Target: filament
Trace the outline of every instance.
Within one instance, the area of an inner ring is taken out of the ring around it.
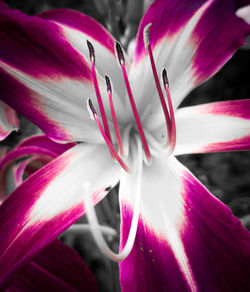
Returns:
[[[162,72],[162,76],[163,84],[167,94],[168,104],[170,114],[171,122],[170,142],[170,144],[169,154],[172,154],[174,150],[176,143],[176,128],[174,112],[173,107],[172,101],[169,88],[169,84],[167,76],[167,72],[165,68],[164,68]]]
[[[95,57],[94,48],[92,44],[87,39],[87,44],[88,46],[91,64],[91,68],[92,72],[93,82],[96,94],[99,107],[101,116],[102,119],[105,132],[112,144],[112,139],[110,133],[109,127],[104,107],[101,96],[98,84],[95,68]]]
[[[153,55],[150,43],[149,32],[150,26],[152,25],[150,22],[149,24],[145,26],[143,33],[144,39],[144,44],[146,49],[148,50],[150,59],[151,66],[153,73],[153,74],[155,81],[156,86],[160,100],[163,110],[167,126],[168,134],[169,137],[170,137],[171,133],[171,123],[169,115],[168,110],[163,93],[161,87],[159,80]],[[168,142],[169,143],[170,138]]]
[[[122,157],[124,153],[123,150],[123,149],[121,137],[117,120],[113,104],[112,93],[112,89],[110,80],[108,76],[105,76],[105,78],[107,86],[107,90],[109,98],[110,107],[113,121],[115,132],[118,144],[119,151]]]
[[[113,145],[108,138],[99,120],[98,116],[91,100],[89,99],[88,98],[87,105],[89,111],[93,116],[94,120],[95,120],[102,135],[110,150],[112,155],[113,155],[120,164],[125,171],[128,172],[129,172],[129,168],[128,167],[124,162],[116,151]]]
[[[142,126],[141,122],[136,106],[132,93],[127,75],[125,65],[125,61],[121,46],[120,45],[117,41],[116,46],[116,50],[119,62],[121,66],[124,79],[129,98],[132,109],[136,122],[139,134],[141,138],[142,143],[147,159],[150,160],[151,158],[151,156],[149,148],[147,142]]]

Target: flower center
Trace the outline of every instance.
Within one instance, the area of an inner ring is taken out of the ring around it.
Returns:
[[[151,23],[144,28],[144,43],[149,55],[151,67],[160,101],[166,121],[168,137],[168,141],[166,145],[162,146],[148,133],[145,134],[132,92],[125,67],[125,60],[123,51],[119,43],[116,42],[115,47],[117,58],[121,67],[128,96],[133,114],[135,119],[137,130],[141,140],[142,145],[146,158],[145,163],[149,164],[151,160],[151,153],[160,152],[172,154],[174,150],[176,142],[176,130],[173,106],[170,94],[168,78],[167,77],[167,72],[165,68],[162,71],[162,81],[166,94],[166,100],[162,89],[158,76],[151,46],[149,32]],[[128,173],[130,169],[124,160],[124,147],[123,143],[126,138],[126,132],[122,140],[113,103],[111,82],[108,76],[105,76],[110,107],[118,148],[118,152],[116,149],[111,137],[109,126],[102,100],[97,79],[95,65],[95,54],[93,45],[88,40],[87,43],[89,51],[94,86],[99,107],[102,123],[101,122],[90,98],[88,99],[87,106],[91,115],[95,121],[104,139],[110,150],[110,152],[113,158],[120,163],[121,167]],[[130,124],[126,129],[128,132],[127,137],[131,129]]]
[[[141,121],[132,92],[125,67],[125,60],[123,50],[117,41],[115,45],[117,56],[122,72],[126,88],[132,111],[134,115],[136,126],[130,122],[123,130],[122,139],[113,103],[112,88],[109,77],[105,76],[110,108],[118,149],[116,149],[111,137],[108,121],[105,111],[99,88],[97,78],[95,64],[95,54],[93,45],[87,40],[90,58],[93,81],[102,122],[101,122],[90,98],[88,99],[87,106],[91,116],[95,121],[105,141],[109,148],[112,158],[117,161],[126,172],[131,171],[127,164],[129,152],[132,151],[132,169],[136,174],[136,186],[134,190],[135,201],[134,202],[134,211],[129,234],[125,245],[120,253],[116,254],[109,248],[99,228],[98,220],[91,201],[91,193],[89,189],[88,183],[84,184],[86,214],[89,220],[91,229],[94,237],[101,250],[110,258],[115,261],[120,261],[126,258],[132,250],[135,239],[138,224],[140,199],[141,195],[141,186],[143,171],[143,159],[146,164],[150,164],[152,155],[156,156],[163,153],[173,154],[176,142],[176,130],[174,114],[170,93],[166,69],[162,69],[162,81],[166,94],[166,101],[163,93],[158,76],[149,37],[149,31],[151,23],[144,28],[144,43],[149,55],[151,67],[160,101],[163,111],[167,127],[168,138],[168,142],[163,146],[155,140],[149,132],[143,129]],[[143,150],[145,155],[143,158]]]

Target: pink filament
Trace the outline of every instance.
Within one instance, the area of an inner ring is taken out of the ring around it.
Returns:
[[[149,40],[149,30],[150,24],[145,29],[145,46],[149,53],[150,60],[153,73],[157,89],[167,125],[168,137],[169,153],[172,154],[176,144],[176,127],[173,107],[170,94],[166,70],[164,69],[162,73],[163,84],[167,95],[168,106],[167,106],[160,84]],[[103,128],[101,123],[90,99],[88,101],[88,105],[91,111],[101,133],[110,150],[112,157],[117,160],[125,171],[129,173],[129,169],[115,149],[113,145],[106,115],[98,85],[95,68],[95,60],[94,49],[91,43],[87,41],[89,49],[93,80],[100,111],[103,123]],[[130,102],[135,119],[146,157],[150,162],[151,156],[150,150],[142,127],[141,122],[132,93],[127,74],[125,66],[125,61],[122,49],[118,43],[116,43],[116,49],[119,62],[120,63],[124,79]],[[123,156],[124,152],[119,128],[113,104],[111,84],[109,78],[105,76],[110,107],[112,117],[120,155]]]
[[[122,157],[124,153],[123,151],[123,147],[121,137],[117,120],[113,104],[112,93],[111,84],[108,76],[105,76],[106,81],[107,85],[107,89],[109,98],[110,107],[113,121],[115,132],[117,139],[119,150]]]
[[[158,77],[156,68],[153,56],[152,51],[150,44],[148,44],[148,50],[150,58],[151,65],[155,81],[157,89],[161,103],[163,110],[167,126],[168,132],[168,137],[171,137],[171,123],[169,115],[167,106],[165,100],[160,84]],[[168,145],[170,142],[171,141],[168,141]]]
[[[91,111],[95,120],[102,135],[110,150],[112,154],[120,164],[125,171],[128,172],[129,172],[129,168],[128,167],[123,161],[119,155],[116,151],[113,145],[110,141],[108,137],[103,129],[97,114],[95,109],[94,108],[92,101],[89,98],[88,102],[89,108]]]
[[[167,78],[167,73],[165,68],[162,73],[163,81],[163,82],[167,95],[169,109],[171,121],[171,125],[170,142],[170,148],[169,153],[172,154],[174,150],[176,143],[176,127],[174,113],[171,97],[169,89],[169,86]]]
[[[116,48],[119,61],[119,62],[121,66],[124,78],[125,83],[129,98],[130,102],[137,125],[138,130],[141,138],[143,147],[148,161],[151,159],[151,156],[149,148],[147,142],[142,126],[140,119],[135,103],[132,93],[127,75],[125,66],[124,62],[124,58],[121,47],[120,46],[117,42],[116,44]]]
[[[87,43],[89,50],[91,65],[93,81],[96,94],[100,112],[102,119],[105,132],[112,144],[112,139],[111,137],[109,128],[105,111],[101,97],[101,96],[100,92],[96,75],[95,66],[95,60],[94,49],[92,45],[88,40]]]

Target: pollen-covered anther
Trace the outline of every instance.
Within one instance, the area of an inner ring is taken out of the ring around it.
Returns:
[[[87,107],[89,112],[92,113],[94,119],[105,141],[109,148],[112,155],[119,163],[126,172],[128,172],[130,171],[128,167],[125,163],[121,158],[115,149],[112,143],[109,139],[104,130],[102,126],[96,111],[92,102],[91,99],[88,99],[87,102]]]
[[[149,40],[149,31],[152,24],[153,23],[150,23],[148,24],[144,27],[143,34],[144,45],[146,50],[148,50]]]
[[[112,88],[110,80],[108,76],[105,76],[106,83],[107,87],[108,97],[109,95],[109,101],[111,112],[112,117],[115,131],[116,136],[119,150],[121,156],[123,156],[124,152],[123,151],[122,141],[119,129],[119,126],[117,120],[113,103],[112,92]]]
[[[145,154],[148,161],[152,160],[151,159],[151,156],[148,144],[143,130],[141,122],[136,106],[131,89],[128,78],[125,66],[125,60],[122,49],[119,43],[117,42],[115,46],[119,62],[120,63],[127,91],[131,106],[136,122],[138,130],[142,143]]]
[[[162,78],[164,87],[166,91],[168,103],[168,105],[170,116],[171,122],[170,139],[169,138],[170,142],[169,154],[172,154],[174,150],[176,143],[176,128],[174,112],[172,101],[169,88],[169,83],[166,69],[164,68],[162,72]]]

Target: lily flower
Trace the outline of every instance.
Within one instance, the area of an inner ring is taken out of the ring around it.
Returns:
[[[250,100],[219,102],[183,108],[177,108],[190,91],[217,72],[243,43],[245,38],[250,32],[250,26],[242,19],[236,16],[236,11],[250,1],[224,0],[204,0],[200,1],[182,0],[156,0],[149,8],[142,20],[138,32],[134,58],[131,64],[121,47],[105,29],[91,18],[78,12],[62,9],[53,10],[31,17],[10,9],[0,1],[0,99],[39,126],[50,139],[61,143],[74,142],[79,143],[58,157],[25,180],[0,206],[0,285],[6,282],[6,277],[25,261],[33,257],[48,244],[86,212],[93,230],[93,234],[102,251],[114,260],[120,261],[120,278],[122,291],[245,291],[250,289],[249,273],[250,269],[250,235],[229,209],[209,192],[174,156],[181,154],[250,149]],[[121,238],[120,253],[116,254],[110,250],[97,227],[98,222],[93,208],[118,182],[121,217]]]

